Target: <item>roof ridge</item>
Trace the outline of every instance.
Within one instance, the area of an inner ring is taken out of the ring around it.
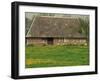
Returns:
[[[38,16],[41,17],[45,17],[56,18],[68,18],[75,19],[79,19],[76,17],[65,17],[53,16]]]

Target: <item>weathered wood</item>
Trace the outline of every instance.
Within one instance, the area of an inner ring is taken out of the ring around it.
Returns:
[[[28,38],[27,40],[26,38],[27,44],[27,45],[31,44],[36,45],[50,45],[48,44],[52,45],[87,45],[87,40],[85,39],[74,39],[60,38],[53,38],[52,40],[49,40],[49,42],[51,41],[52,43],[53,44],[49,43],[48,43],[48,39],[49,38]]]

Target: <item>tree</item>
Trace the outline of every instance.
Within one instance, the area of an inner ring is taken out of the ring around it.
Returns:
[[[80,26],[80,28],[79,33],[80,33],[87,37],[87,45],[89,41],[89,19],[85,19],[79,18]]]
[[[26,35],[32,22],[33,21],[28,18],[25,18],[25,35]]]

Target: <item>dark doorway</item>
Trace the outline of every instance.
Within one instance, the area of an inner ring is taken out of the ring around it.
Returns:
[[[47,44],[52,45],[53,45],[53,38],[47,38]]]

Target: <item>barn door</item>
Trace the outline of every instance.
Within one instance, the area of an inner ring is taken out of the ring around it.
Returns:
[[[53,45],[53,38],[47,38],[47,41],[48,45]]]

